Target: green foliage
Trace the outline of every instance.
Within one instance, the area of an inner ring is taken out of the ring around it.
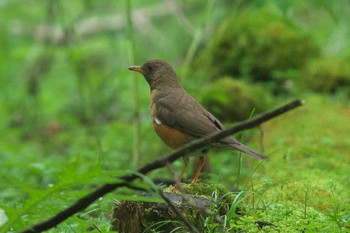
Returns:
[[[211,112],[221,120],[230,122],[243,120],[248,118],[254,108],[258,114],[266,110],[271,106],[272,98],[269,92],[262,88],[240,80],[236,80],[230,77],[223,77],[204,86],[201,99],[201,103]]]
[[[49,161],[45,164],[37,164],[38,171],[35,177],[32,171],[25,182],[15,178],[14,176],[8,173],[6,175],[2,174],[3,177],[14,185],[13,188],[17,195],[10,197],[9,195],[7,198],[8,203],[12,203],[17,197],[21,196],[25,201],[23,205],[18,203],[16,207],[17,211],[12,210],[9,206],[1,205],[1,208],[4,209],[10,220],[1,228],[6,232],[11,228],[17,230],[22,229],[29,225],[33,222],[37,222],[48,218],[66,206],[67,203],[73,202],[78,198],[87,194],[88,190],[104,182],[118,182],[112,175],[122,175],[121,171],[106,171],[97,163],[95,167],[82,166],[84,160],[78,157],[76,160],[66,163],[64,167],[50,175],[47,169],[53,169],[54,165],[53,161]],[[92,206],[86,212],[87,216],[94,213],[91,211],[97,207]],[[100,207],[98,214],[102,215],[101,210],[106,207]],[[46,173],[46,177],[41,177],[42,173]],[[33,210],[41,214],[33,214]],[[18,174],[15,170],[11,173]]]

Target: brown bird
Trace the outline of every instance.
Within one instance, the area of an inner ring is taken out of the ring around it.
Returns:
[[[158,60],[151,60],[140,66],[132,66],[128,69],[143,74],[150,87],[151,93],[151,115],[153,122],[153,127],[160,138],[169,146],[173,148],[177,148],[194,140],[224,129],[224,127],[221,122],[194,99],[191,95],[186,92],[179,82],[176,74],[172,67],[164,61]],[[255,151],[241,143],[232,136],[228,136],[220,140],[218,143],[226,145],[230,148],[235,149],[250,155],[258,159],[264,159],[268,156]],[[191,184],[195,184],[205,161],[203,154],[200,158],[200,163]],[[189,160],[188,156],[184,156],[185,165],[179,177],[180,182],[187,168]]]

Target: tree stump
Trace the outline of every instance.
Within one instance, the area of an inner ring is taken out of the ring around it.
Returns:
[[[153,229],[160,232],[169,232],[175,229],[180,229],[176,232],[182,232],[179,230],[183,228],[183,232],[188,232],[188,229],[182,220],[167,203],[135,201],[122,201],[117,203],[113,211],[113,217],[112,221],[113,229],[121,233],[137,233],[144,232],[147,228],[151,233]],[[178,191],[172,188],[163,190],[164,195],[188,220],[199,232],[204,232],[204,222],[211,212],[214,201],[212,195],[214,191],[219,191],[222,195],[228,192],[225,188],[224,193],[222,187],[213,187],[213,185],[197,185],[195,186],[185,186],[185,190],[187,194],[182,194]],[[222,207],[220,211],[215,211],[219,213],[225,212]],[[145,196],[153,196],[150,194],[146,194]]]

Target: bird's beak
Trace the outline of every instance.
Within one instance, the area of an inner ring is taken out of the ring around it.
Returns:
[[[138,72],[142,74],[144,74],[144,72],[142,68],[140,67],[142,66],[130,66],[128,69],[132,71]]]

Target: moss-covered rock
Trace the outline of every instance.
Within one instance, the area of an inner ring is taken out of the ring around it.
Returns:
[[[203,88],[203,94],[201,98],[201,103],[211,112],[221,120],[230,122],[243,120],[248,118],[254,109],[256,114],[257,113],[267,110],[272,99],[270,93],[262,88],[257,86],[253,86],[241,80],[236,80],[229,77],[223,77],[209,84]]]
[[[206,68],[208,70],[202,72],[216,78],[227,75],[235,77],[248,77],[253,80],[264,81],[279,81],[284,77],[283,73],[291,73],[290,71],[302,69],[309,59],[319,55],[319,49],[312,39],[285,19],[275,14],[265,10],[261,10],[242,14],[227,20],[222,24],[217,33],[210,39],[211,43],[206,49],[202,51],[196,64]],[[288,74],[284,78],[290,78]]]
[[[307,82],[308,87],[317,92],[324,93],[334,93],[342,89],[350,89],[350,59],[344,58],[335,57],[333,58],[325,58],[316,60],[309,64],[309,65],[306,69],[305,75]]]
[[[224,185],[199,183],[196,185],[181,184],[184,191],[182,194],[176,187],[171,186],[163,190],[165,196],[186,218],[199,232],[207,232],[205,222],[210,218],[218,217],[218,219],[227,214],[229,208],[237,197],[237,193],[231,193]],[[167,203],[157,201],[153,202],[147,201],[123,201],[116,204],[113,211],[112,223],[113,229],[119,232],[126,232],[130,233],[137,232],[170,232],[174,229],[179,229],[183,228],[185,230],[179,232],[188,232],[187,228],[179,217]],[[217,221],[212,219],[212,224],[218,229],[222,229]],[[152,197],[150,193],[143,196]]]

